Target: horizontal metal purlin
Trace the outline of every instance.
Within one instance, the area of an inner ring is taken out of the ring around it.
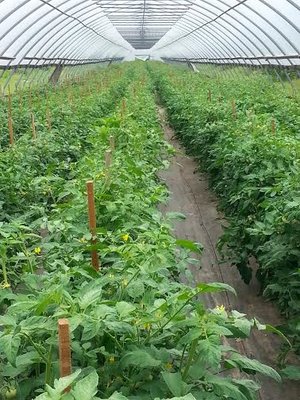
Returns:
[[[41,61],[45,60],[52,61],[77,61],[79,60],[75,58],[71,58],[49,57],[24,57],[25,60],[36,60]],[[83,62],[87,61],[88,62],[95,61],[97,62],[101,60],[102,59],[96,59],[92,58],[94,59],[80,59],[79,61]],[[105,60],[107,60],[106,57]]]
[[[26,64],[22,64],[6,66],[1,66],[0,64],[0,69],[9,69],[22,68],[39,69],[46,68],[51,66],[55,66],[59,63],[45,63],[41,65],[36,64],[30,65]],[[75,63],[69,64],[64,64],[64,66],[72,67],[84,65],[101,64],[101,63],[117,61],[122,61],[124,57],[121,57],[117,58],[110,58],[93,61],[81,62],[81,60],[76,60],[79,62]]]
[[[300,58],[300,54],[291,54],[293,55],[288,55],[268,56],[247,57],[225,57],[219,58],[221,57],[215,58],[208,58],[204,57],[196,58],[172,58],[172,60],[184,60],[193,61],[193,60],[197,61],[201,61],[203,60],[212,62],[215,61],[224,61],[229,60],[227,61],[234,60],[262,60],[267,59],[265,60],[270,60],[275,59],[273,60],[280,59],[284,60],[287,59],[295,59]]]
[[[13,57],[0,56],[0,60],[9,60],[7,61],[12,60],[13,60],[17,58]]]

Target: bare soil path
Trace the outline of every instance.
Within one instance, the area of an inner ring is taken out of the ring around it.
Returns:
[[[209,189],[207,176],[202,173],[196,172],[197,164],[193,159],[189,158],[174,136],[174,132],[166,121],[166,114],[163,108],[159,106],[158,110],[161,123],[166,138],[177,150],[176,155],[172,158],[170,168],[159,175],[164,180],[170,191],[169,203],[161,207],[163,212],[177,211],[185,214],[186,219],[178,221],[174,227],[174,233],[176,237],[199,242],[204,246],[204,251],[199,262],[199,266],[191,266],[194,282],[211,282],[215,281],[224,282],[234,287],[237,292],[237,297],[230,294],[212,294],[205,301],[210,308],[222,303],[227,309],[234,309],[246,314],[250,318],[255,316],[261,322],[276,325],[281,324],[281,318],[275,306],[258,295],[259,289],[258,283],[254,281],[249,285],[243,283],[236,268],[219,262],[219,256],[216,249],[217,242],[222,233],[222,217],[217,210],[217,199]],[[278,337],[272,334],[255,331],[249,339],[239,344],[241,352],[251,358],[256,358],[262,362],[274,366],[281,342]],[[259,397],[262,400],[300,400],[300,383],[294,382],[285,382],[281,385],[271,380],[263,378],[261,379],[262,387]]]

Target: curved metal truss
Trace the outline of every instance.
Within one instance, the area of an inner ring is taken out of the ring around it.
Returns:
[[[251,67],[282,67],[286,69],[293,68],[300,65],[300,0],[61,0],[1,0],[0,5],[0,66],[3,70],[0,75],[9,76],[3,86],[7,85],[16,70],[21,67],[28,83],[44,75],[39,70],[59,65],[72,66],[106,62],[110,60],[133,59],[135,55],[146,58],[194,62],[203,64],[240,65]]]

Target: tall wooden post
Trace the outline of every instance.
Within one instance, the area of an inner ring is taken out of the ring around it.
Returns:
[[[276,133],[276,122],[274,118],[273,118],[271,122],[271,127],[273,135],[274,134]]]
[[[88,208],[89,224],[89,228],[92,235],[92,244],[96,244],[96,213],[95,209],[94,188],[94,182],[92,181],[88,181],[86,182],[88,201]],[[92,261],[92,265],[95,270],[99,270],[100,266],[97,250],[93,250],[91,251]]]
[[[72,372],[71,357],[70,335],[69,321],[66,319],[59,319],[58,322],[59,345],[59,355],[60,373],[60,377],[70,376]],[[64,391],[66,392],[70,391],[70,388],[68,388]]]
[[[212,96],[210,88],[208,91],[208,96],[207,97],[209,102],[213,101],[212,100]]]

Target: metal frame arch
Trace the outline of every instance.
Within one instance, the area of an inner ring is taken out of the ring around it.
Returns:
[[[256,44],[252,41],[249,36],[245,36],[245,33],[240,31],[240,29],[237,30],[252,44],[255,49],[258,49]],[[261,43],[261,38],[260,38],[255,34],[251,31],[250,31],[252,35],[254,34],[259,43],[260,41]],[[240,24],[240,21],[236,21],[236,19],[231,15],[227,14],[227,16],[229,16],[235,20],[235,22],[239,22]],[[246,30],[246,32],[249,31],[248,27],[243,24],[242,24]],[[259,66],[263,68],[263,66],[259,59],[258,62]],[[270,49],[263,43],[264,46],[272,53],[271,49]],[[226,26],[221,25],[222,29],[227,29]],[[242,65],[244,64],[239,61],[238,60],[238,65]],[[250,60],[251,65],[255,65],[252,60],[251,62]],[[229,22],[224,20],[224,22],[228,24],[228,23]],[[251,50],[250,54],[254,54]],[[236,28],[238,27],[234,26],[235,29],[238,29]],[[230,32],[231,34],[232,36],[232,32]],[[280,65],[279,61],[278,64]],[[243,13],[242,15],[244,16]],[[201,36],[203,36],[202,34]],[[261,51],[260,53],[262,53]],[[236,62],[235,64],[237,64]]]
[[[158,49],[163,48],[168,45],[170,45],[180,40],[184,37],[186,37],[192,34],[196,31],[200,29],[205,25],[207,25],[217,21],[219,19],[225,14],[223,13],[227,13],[238,6],[244,3],[247,0],[242,0],[242,2],[230,7],[225,11],[216,6],[217,5],[212,4],[206,0],[202,1],[215,9],[220,11],[220,15],[216,12],[212,12],[211,10],[206,10],[208,9],[202,6],[204,5],[199,5],[198,3],[190,2],[192,4],[197,7],[197,11],[196,9],[191,10],[202,16],[203,15],[209,18],[209,20],[203,23],[190,31],[187,32],[183,35],[160,47],[159,42],[157,43],[158,47]],[[214,18],[212,19],[208,16],[203,13],[203,9],[214,15]],[[219,0],[219,2],[225,4],[227,8],[229,4],[223,3],[223,2]],[[180,24],[181,20],[177,23]],[[176,25],[173,27],[176,28]],[[159,41],[162,41],[163,37],[162,39]],[[186,16],[182,17],[185,18]]]
[[[38,43],[45,38],[49,32],[50,31],[46,31],[43,36],[38,38],[37,39],[31,46],[27,51],[26,56],[25,54],[25,58],[28,54],[36,45]],[[64,24],[63,28],[71,24],[76,21],[72,20],[66,23],[65,25],[64,22],[69,18],[66,16],[62,20],[52,27],[52,30],[58,27],[59,25]],[[82,7],[82,8],[76,11],[76,14],[84,10],[84,12],[77,17],[81,17],[93,11],[93,9],[86,10],[86,7]],[[84,30],[84,27],[77,24],[71,27],[71,29],[75,29],[77,26],[79,31],[80,28]],[[61,40],[65,40],[65,36],[70,31],[66,31],[60,38]],[[60,33],[58,29],[50,38],[51,41],[55,35]],[[55,19],[59,18],[64,15],[58,15],[50,21],[51,24]],[[106,38],[99,32],[100,33],[96,34],[104,40],[106,40]],[[43,27],[42,29],[45,29],[49,24],[49,20]],[[36,54],[40,51],[41,51],[44,46],[43,46],[38,49],[36,53]],[[80,7],[81,2],[76,5]],[[33,34],[30,40],[35,36]],[[49,47],[46,51],[51,49],[51,47]],[[116,45],[120,46],[119,44]],[[68,3],[69,0],[67,0]]]
[[[271,38],[268,33],[261,29],[261,27],[256,25],[256,26],[259,31],[263,31],[263,32],[275,46],[275,47],[279,48],[278,43]],[[167,45],[162,46],[157,49],[158,50],[166,46],[168,46],[176,42],[176,41],[181,39],[183,37],[179,37],[170,43],[165,44]],[[235,12],[237,12],[241,15],[247,20],[249,20],[249,18],[243,14],[240,10],[235,9]],[[253,35],[255,33],[248,27],[243,24],[242,26]],[[237,21],[232,15],[227,13],[226,15],[231,18],[233,18],[235,23],[237,23],[236,22],[240,24],[240,21]],[[256,35],[256,37],[259,41],[260,42],[263,40]],[[202,0],[206,3],[212,5],[212,4],[207,2],[207,0]],[[235,25],[230,25],[236,29],[236,25],[234,24]],[[186,35],[190,35],[194,32],[190,32]],[[283,50],[281,48],[280,51],[284,54]],[[270,21],[265,21],[269,24],[270,26]],[[243,3],[242,3],[239,4],[244,4],[245,8],[247,5]],[[258,13],[257,13],[260,18],[262,16]],[[224,4],[226,4],[221,0],[220,2]],[[260,50],[256,45],[254,46],[259,50]],[[253,24],[253,20],[249,22]],[[200,27],[199,27],[195,29],[200,29]],[[249,38],[247,35],[247,39],[249,40]],[[153,49],[154,50],[156,46],[154,46]],[[260,52],[262,54],[263,54],[261,50]],[[224,20],[224,21],[228,23],[228,22]],[[220,9],[217,7],[216,7],[216,8]]]
[[[240,45],[241,41],[232,40],[227,33],[228,31],[232,37],[232,32],[230,32],[226,26],[221,25],[220,28],[221,26],[222,31],[225,31],[224,36],[225,36],[224,41],[229,45],[230,43],[234,43],[235,47],[231,46],[234,51],[240,54],[243,53],[247,56],[245,50],[240,47]],[[205,32],[209,35],[211,36],[214,35],[214,39],[215,37],[214,31],[213,33],[211,29]],[[254,54],[247,44],[244,43],[245,48],[249,51],[250,54]],[[230,49],[226,44],[226,51],[231,51],[231,47]],[[196,36],[196,31],[195,34],[195,39],[196,43],[198,39],[198,36]],[[199,39],[200,37],[205,39],[204,35],[199,35]],[[192,23],[194,23],[194,21],[190,19],[187,20],[191,22]],[[254,43],[253,43],[249,40],[250,43],[255,47]],[[210,28],[206,27],[204,28],[208,29]],[[194,37],[190,38],[194,40]],[[184,23],[180,24],[183,25],[183,24]]]
[[[62,17],[62,15],[56,15],[56,16],[45,23],[40,29],[40,31],[41,31],[51,23],[55,20]],[[35,35],[33,33],[21,47],[27,46],[32,39]],[[17,65],[17,69],[21,63],[27,55],[30,50],[31,52],[32,46],[26,53],[22,59],[21,59]],[[31,15],[32,15],[32,13],[30,14],[26,14],[22,19],[18,21],[18,23],[23,22],[24,19]],[[18,35],[19,37],[25,33],[28,28],[27,26],[22,32]],[[59,5],[62,5],[68,2],[70,0],[65,0]],[[63,18],[55,27],[61,23],[63,23],[65,19]],[[42,18],[46,18],[49,14],[44,14]],[[42,38],[42,39],[43,39],[46,34],[50,32],[48,30]],[[9,46],[11,46],[11,45],[15,39],[15,37],[12,43],[11,41]],[[36,42],[38,42],[41,38],[38,38]],[[81,4],[79,2],[76,6]],[[52,10],[51,9],[50,13],[54,11]],[[7,48],[3,51],[6,52]],[[36,18],[35,21],[37,20]]]
[[[246,38],[260,53],[261,54],[263,54],[262,50],[249,38],[249,36],[239,30],[236,25],[239,24],[247,31],[251,33],[264,47],[266,47],[265,43],[250,29],[250,27],[243,24],[230,14],[228,12],[233,10],[233,8],[230,9],[228,9],[227,13],[223,14],[230,18],[234,20],[234,24],[230,24],[231,27],[236,30]],[[191,35],[203,27],[204,26],[199,26],[201,27],[197,27],[193,30],[184,34],[187,36]],[[222,19],[222,14],[215,14],[215,18],[221,19],[220,18],[226,23],[224,24],[229,24],[229,22],[224,19]],[[240,12],[240,10],[236,10],[237,6],[237,4],[234,10],[234,11],[238,13],[244,17],[242,18],[244,18],[249,21],[249,18]],[[170,43],[169,43],[159,48],[163,48],[165,46],[170,45],[178,40],[181,40],[183,36],[179,37]],[[204,24],[206,25],[217,22],[217,19],[213,20],[215,21],[208,21],[208,22]],[[212,6],[212,4],[206,0],[203,0],[203,2]],[[225,3],[221,0],[219,0],[219,2],[227,6],[229,5]],[[278,47],[276,42],[271,39],[271,40],[275,46],[276,47]],[[215,5],[214,6],[217,10],[221,11],[221,9]],[[201,10],[200,15],[204,15],[207,17]],[[217,24],[223,28],[225,27],[219,23]],[[262,31],[261,30],[261,27],[257,26],[258,30]],[[202,5],[196,5],[199,7],[204,8]],[[245,7],[245,3],[239,3],[238,5],[240,5],[244,4]],[[199,10],[192,10],[199,13]],[[184,16],[183,19],[188,17]],[[250,23],[254,23],[251,20]],[[206,7],[205,10],[207,10]],[[232,36],[232,31],[231,34]]]
[[[46,22],[45,24],[40,30],[45,28],[50,23],[54,20],[62,16],[65,16],[65,19],[71,18],[71,19],[75,20],[74,17],[65,14],[69,11],[69,10],[74,9],[74,5],[73,5],[65,11],[65,12],[55,16],[52,20]],[[121,44],[114,42],[109,39],[105,38],[100,32],[98,33],[94,33],[100,36],[105,40],[111,41],[111,43],[123,47]],[[92,7],[100,13],[102,13],[101,9],[94,4],[92,4],[87,7]],[[33,11],[22,18],[22,20],[19,20],[18,23],[22,21],[29,16],[33,15]],[[49,15],[50,12],[56,10],[52,8],[49,12],[49,13],[45,14],[42,18],[44,18]],[[26,46],[30,40],[35,36],[35,34],[31,34],[33,35],[29,38],[25,44]],[[20,37],[27,29],[28,31],[28,26],[17,36]],[[58,6],[60,6],[69,2],[71,0],[65,0]],[[76,7],[81,5],[82,1],[78,3],[77,2]],[[5,53],[9,47],[7,46],[4,50]],[[37,19],[37,17],[30,26],[31,27]],[[100,15],[100,17],[104,17],[105,19],[105,15]],[[86,6],[81,8],[86,10]],[[64,22],[64,20],[63,20],[57,25]],[[41,17],[38,17],[39,20],[41,20]],[[80,10],[78,10],[74,13],[76,13]],[[42,4],[45,5],[50,3]],[[25,2],[28,3],[29,0]],[[81,14],[80,16],[76,19],[80,18]],[[48,32],[46,34],[50,32],[48,30]],[[10,41],[10,45],[12,44]],[[14,40],[15,42],[15,37]]]
[[[235,23],[237,22],[239,23],[243,26],[245,30],[251,33],[255,37],[258,42],[258,43],[262,43],[265,48],[272,53],[273,53],[269,47],[264,43],[263,43],[261,38],[256,35],[253,31],[249,29],[249,27],[244,24],[242,24],[238,21],[237,21],[235,17],[230,14],[225,14],[229,17],[233,19]],[[259,50],[260,54],[264,53],[258,48],[256,43],[254,43],[252,39],[247,35],[239,29],[237,28],[236,24],[234,26],[230,25],[232,28],[233,26],[235,30],[238,30],[241,35],[245,37],[254,48],[254,49]],[[228,31],[228,28],[225,26],[230,23],[224,19],[223,18],[223,22],[225,25],[219,23],[218,22],[219,27]],[[245,47],[246,47],[250,54],[254,54],[250,48],[244,43]],[[186,14],[179,23],[179,24],[183,25],[182,20],[187,19],[188,19]],[[247,19],[247,16],[246,16],[238,11],[240,10],[234,10],[239,13],[243,16],[243,17]],[[276,46],[274,47],[278,47],[277,43],[273,41],[270,41]],[[230,39],[232,42],[232,37],[233,33],[234,32],[230,31],[231,38]],[[244,65],[239,60],[238,65]],[[209,17],[208,16],[202,13],[199,14],[203,15],[202,14],[206,17]],[[194,9],[191,11],[195,11],[199,13],[199,11]],[[197,32],[195,32],[191,33],[187,33],[192,35]],[[262,66],[261,62],[259,60],[259,64]],[[178,41],[178,38],[174,40],[174,43],[177,39]],[[252,66],[253,65],[253,61],[251,61]],[[208,2],[204,0],[205,4],[206,3]],[[194,20],[190,22],[194,23]],[[168,45],[168,43],[164,46],[164,47]],[[153,50],[154,50],[156,46],[154,46]],[[241,40],[238,42],[241,43]],[[159,52],[159,48],[157,51]],[[197,37],[199,38],[198,34]],[[227,3],[226,6],[228,6]],[[240,47],[239,44],[238,47]],[[218,7],[217,8],[220,10]],[[195,28],[198,29],[200,28]]]
[[[57,19],[63,17],[53,28],[55,28],[64,23],[68,17],[58,14],[51,19],[45,22],[45,24],[41,27],[40,31],[44,30],[48,25]],[[17,66],[18,69],[18,67],[27,56],[30,51],[35,47],[35,45],[49,33],[49,31],[46,31],[42,37],[38,37],[28,50],[26,52],[23,57],[19,62]],[[29,38],[25,44],[25,46],[29,44],[32,39],[34,38],[35,34],[32,34]],[[4,90],[7,85],[8,85],[12,75],[11,75],[5,85]],[[51,36],[51,40],[55,34],[59,34],[59,30],[58,30]],[[72,20],[67,23],[69,24],[74,23],[74,20]],[[35,53],[35,57],[37,55],[38,51],[40,51],[43,46]],[[60,4],[64,4],[68,2],[70,0],[67,0]],[[80,6],[81,2],[76,4],[76,7]],[[73,27],[77,27],[79,25],[75,24],[77,25],[73,25]],[[28,66],[26,67],[30,67],[31,63],[31,61]],[[82,9],[76,11],[76,13],[82,10]],[[83,29],[82,25],[79,27]],[[46,15],[46,13],[43,17],[43,19]],[[53,10],[49,11],[52,12]],[[46,45],[47,41],[45,44]]]
[[[93,4],[91,4],[88,8],[94,7],[92,9],[86,10],[86,6],[81,8],[74,13],[75,15],[84,10],[84,12],[77,17],[80,18],[88,13],[90,13],[94,10],[98,10],[97,15],[93,20],[97,19],[105,18],[105,15],[100,15],[100,18],[99,17],[99,12],[102,14],[101,10]],[[40,30],[42,30],[51,23],[57,19],[63,17],[59,22],[52,27],[53,30],[65,22],[69,17],[61,14],[57,15],[49,21],[48,20]],[[30,51],[35,47],[37,43],[45,38],[45,37],[50,31],[46,31],[42,37],[38,37],[37,39],[27,51],[23,58],[18,65],[26,58]],[[98,35],[98,39],[101,38],[104,42],[107,39],[100,33],[111,23],[107,19],[107,24],[103,26],[105,28],[101,30]],[[71,27],[67,32],[64,32],[64,34],[60,39],[65,41],[65,36],[70,30],[78,28],[78,24]],[[75,21],[73,18],[68,23],[64,25],[64,28]],[[43,45],[36,51],[35,56],[41,51],[44,46]],[[51,41],[55,35],[60,33],[58,29],[51,37]],[[114,42],[112,43],[118,47],[125,47],[118,43]],[[80,25],[77,31],[80,32],[84,27]],[[26,44],[26,45],[30,42],[34,35],[34,33],[29,39]],[[76,4],[76,7],[81,5],[82,1]],[[48,47],[45,51],[43,55],[52,47]],[[70,0],[67,0],[60,4],[61,5],[66,3]],[[93,16],[90,16],[83,21],[86,21]],[[46,45],[47,41],[43,44]],[[68,12],[71,9],[67,9]]]
[[[203,28],[214,23],[218,24],[218,26],[225,30],[230,32],[231,37],[235,34],[231,31],[225,26],[223,25],[217,20],[222,19],[223,23],[230,25],[231,28],[235,30],[254,46],[253,47],[261,54],[263,53],[262,51],[252,39],[237,27],[237,25],[241,25],[244,29],[254,36],[263,47],[266,47],[264,41],[255,34],[253,32],[249,27],[239,21],[233,16],[228,12],[233,10],[232,6],[229,10],[228,8],[226,13],[221,9],[215,5],[213,5],[215,9],[221,12],[221,14],[215,13],[214,15],[214,19],[206,22],[200,26],[196,26],[192,31],[187,31],[184,36],[186,37],[197,33],[201,35],[198,31]],[[201,15],[208,17],[207,15],[203,13],[203,9],[208,10],[202,5],[196,4],[199,9],[192,10]],[[177,38],[161,47],[159,49],[177,42],[183,38],[183,36]],[[222,18],[225,15],[233,20],[234,24],[231,24],[227,21]],[[212,5],[208,0],[203,0],[203,2],[211,6]],[[219,4],[220,2],[228,7],[228,4],[223,2],[222,0],[219,0]],[[235,6],[235,11],[238,12],[236,9],[238,5],[241,5],[245,3],[240,3]],[[249,19],[243,15],[244,18]],[[184,16],[183,19],[188,17]],[[274,43],[276,47],[276,42],[274,42]],[[194,20],[192,23],[195,24]],[[179,24],[182,22],[180,20]]]
[[[80,63],[80,60],[82,60],[81,56],[83,52],[81,50],[86,44],[86,42],[83,42],[80,46],[73,50],[77,52],[73,54],[72,52],[66,54],[65,60],[62,59],[57,56],[57,58],[54,54],[54,60],[60,61],[57,63],[59,63],[66,66],[71,66],[71,67]],[[44,61],[43,66],[40,68],[35,68],[37,69],[37,73],[41,72],[42,67],[47,63],[47,57]],[[109,45],[108,43],[104,41],[103,47],[106,49]],[[94,38],[92,44],[96,43],[99,39],[100,38]],[[67,60],[70,58],[73,58],[78,59],[70,62]],[[93,34],[90,32],[85,32],[86,34],[91,35]],[[34,77],[33,76],[30,82],[34,81]],[[53,58],[51,53],[49,58]],[[96,59],[93,60],[96,61]]]
[[[65,36],[69,34],[70,33],[69,37],[70,36],[75,33],[70,32],[74,29],[78,28],[75,34],[80,33],[82,28],[83,29],[82,25],[80,28],[77,24],[73,25],[66,31],[64,33],[58,40],[58,41],[63,40],[61,41],[65,40]],[[51,47],[45,48],[47,42],[45,42],[38,48],[35,54],[36,57],[39,52],[45,50],[41,57],[42,59],[48,50],[51,54],[53,54],[53,52],[51,53],[52,50],[55,51],[58,46],[58,44],[54,49]],[[47,36],[48,32],[45,32],[45,34],[35,42],[32,46],[28,51],[28,52],[32,50],[37,44]],[[60,34],[60,30],[56,30],[58,31],[54,32],[50,39],[52,40],[55,36]],[[68,23],[64,25],[64,29],[69,25],[75,21],[69,21]],[[54,29],[58,27],[62,21],[53,26]],[[86,15],[85,14],[84,12],[81,16],[82,16]]]
[[[229,33],[231,36],[230,38],[227,34],[228,33],[224,33],[225,37],[229,39],[227,40],[226,38],[226,43],[228,43],[228,41],[232,42],[232,40],[233,32],[231,31],[225,26],[216,21],[215,21],[219,26],[222,30],[224,30]],[[255,49],[257,49],[257,47],[255,43],[249,38],[239,29],[235,27],[234,27],[238,32],[248,40]],[[199,38],[203,38],[204,35],[201,35],[200,33],[196,35],[196,31],[191,35],[195,34],[196,37],[194,41],[198,41]],[[236,47],[246,54],[245,50],[241,50],[240,45],[241,41],[238,41],[238,43],[234,42]],[[249,53],[254,55],[253,51],[251,50],[247,44],[243,43],[246,48],[249,52]],[[207,16],[197,10],[192,10],[194,11],[198,14]],[[195,25],[194,21],[189,19],[189,21]],[[210,29],[210,35],[214,35],[214,31],[212,33]],[[184,16],[183,19],[187,19],[187,16]],[[180,21],[181,25],[183,25],[183,21]],[[227,24],[229,22],[225,21],[226,25]],[[240,50],[238,53],[241,54]],[[186,24],[184,27],[185,28]]]

